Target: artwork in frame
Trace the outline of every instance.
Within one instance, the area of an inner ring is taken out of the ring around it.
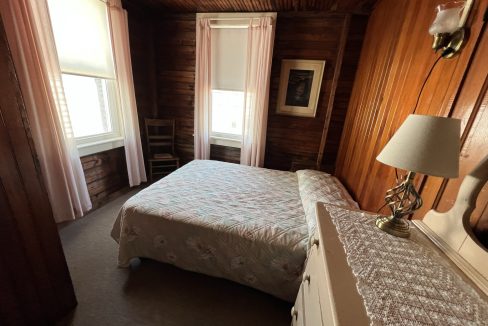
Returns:
[[[325,65],[325,61],[319,60],[282,60],[278,100],[277,113],[280,114],[307,117],[315,117]]]

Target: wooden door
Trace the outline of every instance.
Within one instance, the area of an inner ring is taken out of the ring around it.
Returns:
[[[76,306],[76,299],[47,194],[43,185],[30,132],[22,96],[6,38],[3,23],[0,16],[0,325],[51,325]]]

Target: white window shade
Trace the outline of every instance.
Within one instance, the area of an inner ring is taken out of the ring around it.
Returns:
[[[211,32],[211,75],[212,89],[236,91],[244,91],[244,87],[246,74],[247,40],[248,34],[248,30],[244,28],[213,28]]]
[[[107,17],[107,11],[106,4],[99,0],[49,0],[49,8],[61,70],[66,73],[114,79],[115,75],[112,55],[111,42]]]

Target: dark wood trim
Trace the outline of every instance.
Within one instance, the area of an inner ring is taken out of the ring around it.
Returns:
[[[329,129],[330,122],[335,100],[335,96],[341,71],[344,54],[345,49],[347,41],[351,19],[351,13],[344,16],[343,29],[342,27],[341,36],[336,58],[336,63],[334,71],[334,75],[332,81],[331,89],[326,110],[326,115],[323,128],[322,135],[317,157],[316,168],[318,170],[322,169],[321,168],[324,152],[327,140],[327,136]]]

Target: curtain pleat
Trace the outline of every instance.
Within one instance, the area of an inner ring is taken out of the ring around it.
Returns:
[[[275,30],[274,19],[271,17],[262,17],[257,25],[250,24],[248,31],[248,43],[247,70],[245,88],[245,97],[243,129],[240,163],[246,165],[262,167],[264,164],[264,159],[266,140],[268,109],[270,80],[274,39]]]
[[[147,180],[142,149],[138,115],[134,88],[130,50],[128,23],[127,12],[122,8],[120,0],[112,0],[108,2],[109,16],[112,34],[112,43],[114,54],[116,75],[123,122],[124,136],[124,143],[129,182],[130,186],[136,186]]]
[[[195,86],[195,102],[194,135],[194,149],[195,159],[210,159],[210,151],[211,95],[211,33],[210,20],[205,18],[198,18],[196,25],[196,63]]]

